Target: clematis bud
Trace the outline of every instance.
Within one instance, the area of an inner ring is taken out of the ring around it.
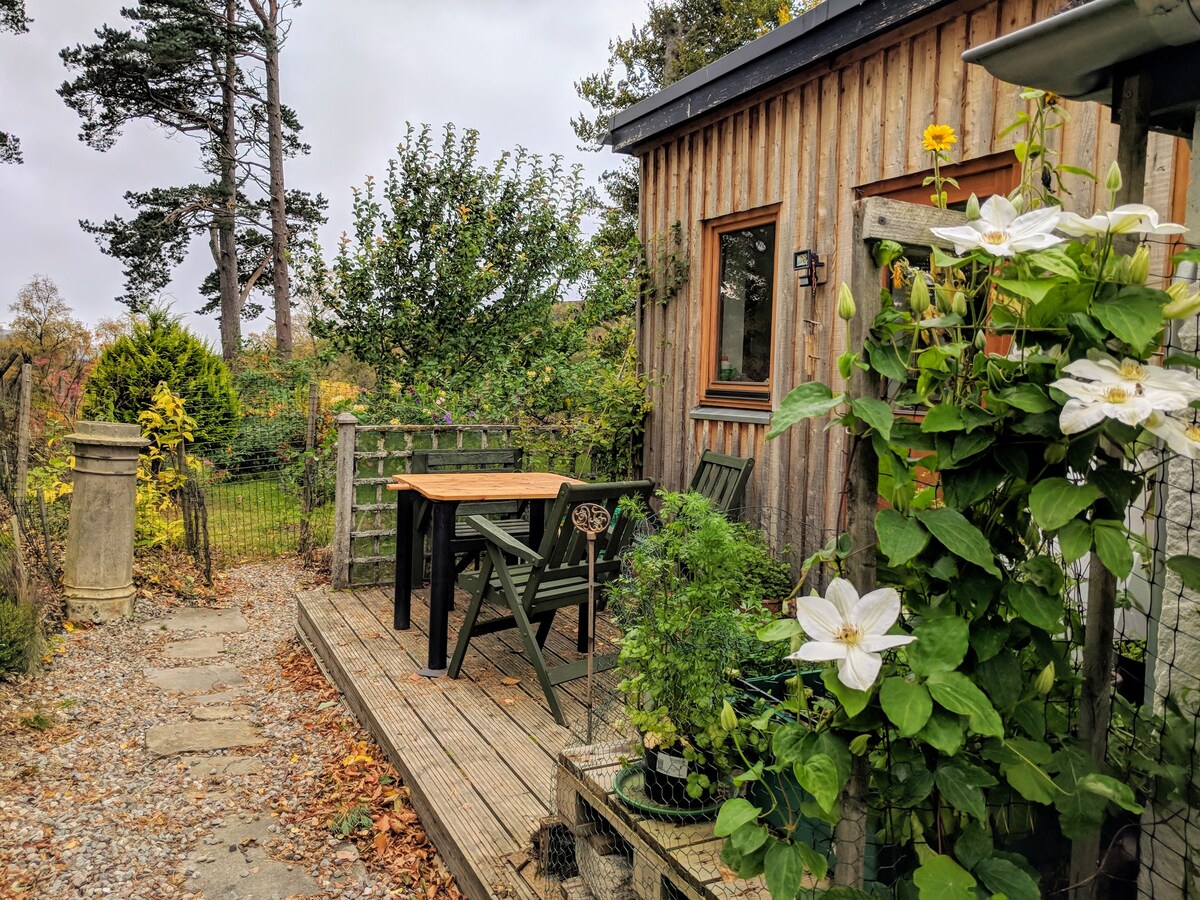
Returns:
[[[869,741],[869,735],[864,733],[858,735],[849,742],[849,751],[855,756],[862,756],[866,753]]]
[[[966,204],[965,214],[968,221],[973,221],[978,220],[981,216],[980,206],[979,201],[975,193],[971,193]]]
[[[737,716],[732,706],[728,701],[724,701],[720,717],[720,723],[722,728],[726,731],[733,731],[737,725]]]
[[[1183,282],[1174,282],[1165,291],[1172,298],[1163,308],[1162,312],[1166,319],[1184,319],[1200,313],[1200,291],[1196,290],[1194,285]]]
[[[1065,459],[1068,448],[1068,443],[1065,437],[1062,441],[1048,444],[1044,452],[1044,459],[1049,464],[1057,464],[1061,462]]]
[[[980,352],[984,351],[986,349],[987,341],[987,333],[983,328],[979,328],[976,332],[974,343],[975,349]]]
[[[1041,671],[1037,677],[1034,685],[1036,692],[1040,695],[1047,695],[1053,687],[1055,679],[1055,668],[1053,663],[1048,663],[1045,668]]]
[[[1150,272],[1150,257],[1149,248],[1144,244],[1138,246],[1131,257],[1129,272],[1130,284],[1139,285],[1145,284]]]
[[[943,314],[950,312],[951,302],[951,294],[949,290],[946,286],[940,284],[935,286],[934,291],[935,304],[939,312]]]
[[[918,274],[914,279],[910,289],[909,300],[909,305],[915,319],[921,319],[930,305],[929,291],[923,275]]]
[[[961,317],[965,316],[967,312],[967,306],[965,294],[961,291],[956,291],[953,296],[951,302],[950,309],[952,313]]]
[[[1121,171],[1118,163],[1114,160],[1108,169],[1105,180],[1105,187],[1110,193],[1114,195],[1121,189],[1123,182]]]
[[[853,296],[847,284],[843,282],[839,290],[837,306],[837,314],[844,321],[848,322],[853,319],[856,313],[856,308]]]

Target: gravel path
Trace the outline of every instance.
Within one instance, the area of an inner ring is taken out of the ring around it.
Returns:
[[[41,676],[0,688],[0,897],[254,898],[423,896],[459,897],[395,785],[392,774],[294,639],[294,588],[307,577],[294,563],[242,566],[219,577],[215,601],[187,603],[169,595],[139,592],[134,620],[63,634],[47,651],[53,662]],[[358,788],[353,779],[359,771],[391,818],[375,818],[371,805],[357,837],[334,836],[330,819]],[[175,618],[171,627],[146,624],[195,605],[228,608],[223,617],[244,617],[247,629],[211,635]],[[191,754],[185,747],[210,726],[238,730],[236,739],[260,744]],[[196,692],[172,683],[216,665],[210,685]]]

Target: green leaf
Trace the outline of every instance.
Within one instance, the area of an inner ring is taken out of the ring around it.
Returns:
[[[954,508],[963,509],[969,508],[985,498],[1005,480],[1006,472],[992,465],[987,459],[958,469],[942,472],[942,485],[946,504]]]
[[[899,350],[895,345],[869,343],[867,347],[867,354],[872,368],[886,378],[896,381],[904,381],[907,375],[906,364],[906,356],[901,354]]]
[[[1177,265],[1183,262],[1193,262],[1200,265],[1200,249],[1194,248],[1190,248],[1172,256],[1172,263]]]
[[[741,854],[751,854],[764,845],[771,835],[768,827],[764,825],[753,825],[747,824],[733,832],[730,839]]]
[[[875,526],[881,549],[888,558],[888,565],[894,567],[904,564],[924,550],[929,540],[929,535],[919,522],[906,516],[894,509],[879,510],[876,515]]]
[[[1015,612],[1028,623],[1052,635],[1060,633],[1064,628],[1064,607],[1061,599],[1047,594],[1032,584],[1024,582],[1010,582],[1005,588],[1003,596]]]
[[[1044,767],[1050,763],[1052,754],[1050,748],[1042,742],[1019,738],[1010,738],[992,754],[1000,763],[1002,773],[1012,788],[1028,801],[1045,804],[1054,802],[1059,791]]]
[[[783,398],[779,410],[772,416],[772,426],[767,438],[773,438],[784,432],[793,425],[805,419],[825,415],[843,401],[844,394],[833,395],[827,386],[819,382],[806,382],[796,387]]]
[[[953,850],[956,858],[967,870],[973,870],[979,861],[990,857],[994,851],[992,837],[990,833],[977,823],[968,821],[955,841]]]
[[[812,876],[814,880],[819,881],[823,879],[827,873],[829,862],[827,857],[813,848],[804,841],[793,838],[793,845],[799,852],[804,867]]]
[[[1011,650],[1004,648],[990,659],[980,662],[975,671],[975,679],[983,688],[998,708],[1006,710],[1016,705],[1020,700],[1025,686],[1021,667],[1016,656]]]
[[[1085,776],[1096,771],[1095,763],[1080,746],[1069,746],[1058,752],[1056,758],[1060,771],[1053,781],[1061,790],[1055,794],[1054,803],[1060,815],[1060,825],[1065,836],[1074,840],[1095,834],[1101,826],[1108,803],[1106,799],[1079,787],[1079,781]]]
[[[958,668],[965,656],[969,645],[969,626],[965,619],[956,616],[927,620],[921,623],[913,632],[918,639],[907,647],[906,657],[914,672],[920,675],[927,675],[937,672],[953,671]]]
[[[804,856],[796,843],[774,842],[767,852],[765,859],[765,876],[768,890],[772,897],[787,898],[796,898],[802,885],[805,870]]]
[[[1025,261],[1033,267],[1042,269],[1057,275],[1061,275],[1074,281],[1079,281],[1079,270],[1077,265],[1067,252],[1058,247],[1052,247],[1025,256]]]
[[[988,890],[995,894],[1003,894],[1009,900],[1041,900],[1041,894],[1037,881],[1025,871],[1009,860],[997,857],[991,857],[980,861],[973,871]]]
[[[976,620],[971,627],[970,643],[979,661],[984,661],[996,655],[1006,644],[1010,635],[1010,630],[1007,624],[1000,622]]]
[[[963,674],[956,672],[936,672],[927,678],[926,684],[934,700],[948,711],[967,715],[970,729],[976,733],[985,736],[1000,737],[1004,734],[1002,721],[991,702],[983,692]]]
[[[1090,171],[1084,168],[1072,165],[1060,164],[1056,168],[1062,173],[1071,174],[1088,178],[1093,181],[1098,181],[1097,176]]]
[[[860,691],[847,687],[837,677],[835,669],[831,667],[823,670],[821,674],[822,681],[828,691],[839,701],[846,712],[847,717],[852,719],[860,713],[869,703],[871,693]]]
[[[1180,578],[1184,586],[1192,590],[1200,591],[1200,558],[1188,555],[1177,555],[1166,559],[1166,566]]]
[[[980,784],[975,772],[984,772],[976,767],[969,767],[958,762],[952,761],[940,764],[935,772],[935,782],[942,796],[956,809],[980,821],[985,821],[987,814],[986,802],[981,786],[988,786],[996,784],[995,779],[988,776],[983,785]]]
[[[964,744],[965,738],[963,722],[958,715],[935,709],[919,734],[919,738],[950,757],[957,754]]]
[[[932,433],[963,430],[964,426],[960,410],[952,404],[944,403],[929,408],[920,426],[921,431],[925,433]]]
[[[1036,414],[1060,408],[1048,395],[1044,390],[1031,383],[1023,383],[996,392],[996,398],[1024,412]]]
[[[913,879],[919,891],[919,900],[976,900],[975,888],[977,883],[974,877],[960,866],[949,856],[938,854],[930,854],[925,857],[921,866],[914,871]]]
[[[872,428],[886,440],[890,440],[893,417],[893,413],[889,404],[879,399],[862,397],[851,399],[851,408],[855,416]]]
[[[1030,300],[1035,304],[1040,303],[1049,292],[1061,283],[1055,279],[1031,279],[1025,280],[995,279],[994,283],[1004,292],[1010,295]]]
[[[1093,531],[1096,553],[1104,567],[1119,580],[1126,578],[1133,569],[1133,549],[1129,542],[1128,532],[1123,522],[1115,520],[1099,520],[1093,523]]]
[[[771,643],[790,639],[795,636],[802,634],[803,630],[796,619],[792,617],[776,619],[758,631],[757,636],[760,641]]]
[[[908,681],[899,675],[885,678],[880,687],[880,702],[885,714],[896,725],[902,736],[911,737],[921,730],[927,722],[932,711],[932,702],[928,690],[921,684]]]
[[[837,802],[842,786],[834,760],[823,753],[813,753],[802,763],[797,763],[793,766],[798,783],[812,795],[823,811],[831,812]]]
[[[1081,789],[1101,797],[1127,811],[1140,814],[1143,810],[1142,806],[1136,802],[1132,789],[1127,785],[1114,778],[1098,773],[1090,773],[1079,779],[1077,786]]]
[[[1030,510],[1036,523],[1044,529],[1053,531],[1065,525],[1088,507],[1102,495],[1100,489],[1092,484],[1076,485],[1064,478],[1054,478],[1044,479],[1033,486],[1029,498]]]
[[[1103,326],[1138,353],[1146,348],[1163,327],[1162,308],[1167,297],[1164,292],[1137,285],[1125,285],[1115,296],[1102,298],[1093,305],[1093,313]]]
[[[946,507],[919,511],[915,514],[918,519],[947,550],[962,558],[979,566],[991,574],[1000,577],[1001,573],[995,565],[990,545],[981,532],[958,511]]]
[[[734,798],[724,802],[719,810],[714,829],[714,834],[719,837],[728,837],[743,825],[752,822],[756,822],[763,810],[743,798]]]
[[[872,255],[876,266],[881,269],[889,266],[898,258],[904,254],[904,247],[895,241],[884,239],[876,243],[872,250]]]
[[[1092,532],[1088,523],[1080,519],[1072,519],[1058,530],[1057,537],[1060,551],[1065,562],[1069,564],[1079,560],[1091,549],[1092,541]]]
[[[771,738],[771,749],[775,762],[782,765],[788,765],[802,761],[806,758],[811,747],[812,739],[812,731],[798,723],[793,722],[782,726],[775,730]]]

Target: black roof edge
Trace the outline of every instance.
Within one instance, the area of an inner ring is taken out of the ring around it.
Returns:
[[[787,77],[809,65],[870,38],[952,0],[826,0],[813,9],[612,117],[608,141],[616,153],[634,153],[638,146],[660,134],[723,105]]]

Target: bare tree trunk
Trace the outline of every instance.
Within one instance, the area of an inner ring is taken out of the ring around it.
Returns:
[[[231,34],[225,54],[225,64],[221,87],[224,119],[224,132],[218,149],[220,178],[221,204],[216,216],[217,240],[216,252],[220,294],[220,329],[223,357],[228,363],[235,359],[240,349],[240,329],[241,307],[238,285],[238,271],[236,237],[236,171],[238,138],[237,127],[236,94],[238,66],[236,49],[232,34],[237,21],[236,0],[226,0],[226,22]]]
[[[279,76],[279,54],[280,48],[279,29],[281,8],[279,0],[249,0],[262,26],[265,57],[264,65],[266,78],[266,109],[268,132],[268,157],[270,177],[270,211],[272,235],[272,265],[276,347],[280,357],[285,360],[290,358],[293,347],[288,259],[288,231],[283,163],[282,121]]]

